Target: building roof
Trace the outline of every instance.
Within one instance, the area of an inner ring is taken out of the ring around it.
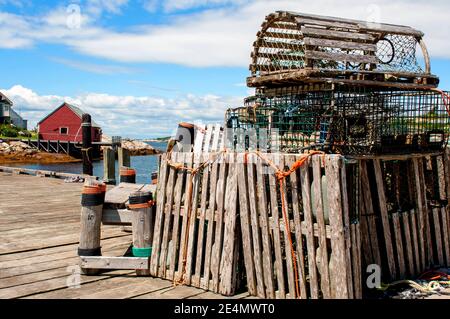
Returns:
[[[46,120],[48,118],[57,111],[63,107],[66,106],[74,112],[78,117],[82,118],[82,116],[85,112],[78,107],[75,106],[65,102],[57,108],[40,121],[37,123],[39,124]],[[101,128],[96,122],[92,120],[92,127],[99,128]]]
[[[12,106],[13,104],[13,103],[7,96],[0,92],[0,100],[3,101],[3,100],[5,101]]]

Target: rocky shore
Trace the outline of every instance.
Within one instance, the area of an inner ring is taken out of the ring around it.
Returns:
[[[150,145],[141,141],[128,139],[122,139],[122,148],[126,149],[131,152],[130,153],[131,156],[138,156],[155,155],[160,153],[160,151],[154,148]],[[111,142],[111,137],[103,135],[102,142],[112,143]]]
[[[78,162],[81,161],[65,154],[55,154],[51,153],[41,152],[31,147],[27,144],[20,141],[12,141],[8,143],[4,142],[0,142],[0,164],[25,163],[41,163],[45,164],[56,163]]]

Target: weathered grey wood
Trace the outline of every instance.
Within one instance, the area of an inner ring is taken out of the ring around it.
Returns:
[[[193,212],[197,211],[198,204],[200,187],[201,184],[200,171],[193,176],[193,183],[190,189],[192,193],[186,193],[186,198],[192,198],[185,206],[186,207],[186,211],[192,213],[188,217],[189,221],[188,225],[187,250],[184,281],[187,285],[191,284],[193,269],[195,242],[196,241],[195,236],[196,230],[197,232],[196,218]],[[199,168],[204,161],[203,154],[199,153],[194,153],[194,169]]]
[[[377,63],[378,59],[374,56],[368,55],[360,55],[352,54],[338,53],[334,53],[318,51],[306,51],[304,56],[308,59],[321,60],[327,60],[338,61],[358,63]]]
[[[327,246],[326,229],[323,206],[323,200],[322,202],[323,195],[323,191],[328,191],[322,189],[321,156],[315,156],[312,158],[313,174],[313,181],[312,183],[315,196],[314,197],[314,201],[312,204],[316,213],[316,217],[319,231],[319,243],[320,255],[317,257],[320,257],[320,267],[318,267],[320,272],[321,284],[321,290],[323,294],[324,299],[331,299],[330,281],[328,265],[329,265],[328,250]]]
[[[130,194],[134,192],[140,191],[144,186],[143,184],[120,183],[119,185],[106,192],[105,199],[105,204],[124,205],[128,200]]]
[[[102,224],[105,225],[121,225],[125,226],[133,224],[132,223],[132,216],[133,212],[129,210],[125,209],[116,209],[106,208],[108,209],[103,209],[102,218]]]
[[[219,171],[219,178],[217,184],[216,194],[217,198],[217,209],[219,218],[216,223],[215,235],[214,239],[215,243],[212,249],[211,266],[211,273],[212,281],[209,285],[209,290],[216,292],[219,290],[219,272],[220,262],[222,255],[222,249],[221,245],[223,238],[223,229],[225,209],[225,195],[229,192],[229,188],[230,178],[228,170],[228,166],[229,155],[225,153],[224,157],[224,161],[221,163]]]
[[[445,251],[444,256],[445,256],[446,264],[444,264],[448,267],[450,267],[450,227],[448,215],[447,210],[444,206],[440,209],[442,221],[442,232],[444,240],[443,239]]]
[[[421,197],[423,202],[424,216],[425,237],[426,257],[426,266],[429,267],[434,263],[433,249],[432,245],[431,228],[431,223],[430,219],[432,214],[428,206],[427,197],[426,182],[424,170],[425,170],[424,165],[425,165],[424,160],[425,159],[419,158],[419,176],[422,186],[421,191],[423,192],[417,194]]]
[[[249,177],[247,182],[247,173],[253,170],[253,166],[245,164],[245,154],[238,154],[237,161],[238,176],[245,177],[238,183],[239,203],[239,210],[242,239],[242,244],[244,255],[244,261],[246,270],[247,284],[248,290],[251,295],[265,298],[264,283],[262,277],[263,273],[260,261],[260,248],[252,234],[257,236],[259,232],[259,227],[252,225],[250,215],[258,213],[255,211],[250,212],[250,203],[254,202],[252,196],[256,196],[254,192],[250,191],[250,184],[255,182]],[[255,274],[255,267],[258,268]]]
[[[201,272],[203,264],[204,251],[205,241],[205,229],[206,218],[207,204],[209,192],[209,167],[203,170],[203,175],[201,185],[200,214],[200,218],[198,222],[198,236],[196,244],[196,257],[195,270],[194,275],[192,281],[194,286],[201,287]],[[208,132],[207,137],[205,141],[205,147],[209,150],[213,130],[212,125],[208,125]],[[212,161],[212,155],[206,153],[201,161]]]
[[[211,170],[211,177],[209,181],[209,189],[210,191],[208,212],[206,217],[209,222],[208,223],[206,238],[205,255],[203,278],[200,285],[204,289],[208,289],[211,276],[211,272],[210,272],[213,243],[214,226],[214,222],[213,222],[216,209],[218,204],[216,200],[216,194],[218,191],[218,173],[219,165],[225,165],[224,160],[223,154],[216,154],[213,163]],[[218,135],[215,135],[217,138],[213,143],[213,148],[218,147],[216,143],[218,143]]]
[[[406,275],[405,259],[404,256],[403,243],[400,223],[399,218],[400,218],[398,213],[396,213],[392,214],[393,229],[396,247],[396,253],[398,265],[399,275],[401,279],[405,279]]]
[[[438,208],[433,208],[432,211],[433,216],[434,232],[434,242],[436,246],[437,256],[437,260],[439,264],[439,266],[443,266],[445,265],[443,248],[442,237],[441,229],[440,214],[440,209]]]
[[[184,280],[185,270],[186,265],[187,261],[187,255],[186,257],[188,247],[186,246],[188,245],[187,238],[188,240],[189,224],[188,215],[187,213],[183,216],[180,241],[178,261],[178,271],[175,275],[174,280],[178,282]],[[184,207],[186,212],[190,211],[189,210],[189,205],[193,205],[190,202],[192,201],[191,198],[193,190],[193,178],[192,174],[188,173],[186,177],[185,189],[184,194]],[[194,158],[192,153],[188,153],[190,154],[186,154],[185,164],[188,169],[192,169],[194,164],[193,165]]]
[[[149,258],[137,257],[108,257],[100,256],[98,257],[80,257],[80,266],[83,268],[105,269],[142,270],[148,270],[149,266]]]
[[[445,169],[446,161],[446,153],[444,152],[442,156],[436,156],[439,192],[440,199],[443,201],[448,200],[449,187],[447,181],[449,175]],[[443,240],[443,257],[445,261],[445,265],[450,266],[450,233],[447,209],[446,207],[442,207],[439,209],[442,223],[440,223],[442,231]]]
[[[257,182],[256,186],[258,205],[258,210],[261,217],[261,233],[263,252],[262,251],[264,274],[264,281],[266,289],[266,296],[271,299],[275,298],[275,294],[274,271],[272,259],[272,251],[271,230],[269,225],[267,196],[265,184],[266,178],[262,159],[258,157],[256,160],[256,172]],[[301,282],[305,275],[299,277]]]
[[[387,208],[386,203],[387,203],[386,198],[383,177],[379,158],[372,161],[374,165],[375,178],[377,186],[379,203],[384,236],[385,245],[387,254],[387,258],[389,270],[389,275],[391,279],[395,279],[397,275],[395,264],[393,249],[391,233],[389,224],[389,220]]]
[[[177,257],[179,254],[180,239],[179,238],[179,227],[182,222],[180,216],[183,194],[183,184],[186,174],[185,170],[178,170],[177,175],[177,180],[175,186],[175,198],[174,202],[175,204],[174,211],[172,232],[171,243],[171,250],[169,254],[169,270],[167,274],[166,273],[166,278],[173,280],[175,275],[176,263]],[[177,153],[176,155],[174,154],[176,161],[180,162],[185,163],[187,154],[183,153]]]
[[[361,241],[360,224],[350,224],[352,244],[351,249],[352,253],[352,267],[353,273],[352,278],[354,286],[354,299],[362,299],[363,295],[362,288],[362,277],[361,273],[362,269],[361,264]]]
[[[333,298],[347,299],[349,295],[348,286],[347,272],[342,270],[349,266],[346,261],[346,246],[344,234],[344,227],[342,203],[340,181],[340,175],[339,173],[341,164],[338,162],[343,159],[339,156],[332,155],[325,158],[325,166],[328,183],[327,184],[328,197],[330,210],[330,224],[332,228],[332,240],[331,238],[332,254],[330,265],[331,293]]]
[[[116,184],[115,171],[116,171],[115,164],[115,152],[112,148],[108,147],[105,147],[103,151],[103,167],[104,165],[103,179],[107,184],[111,184],[115,185]]]
[[[326,21],[317,19],[302,17],[296,17],[295,20],[298,24],[303,25],[308,25],[325,27],[342,28],[347,29],[354,30],[358,31],[358,25],[354,23],[349,23],[334,21]],[[298,30],[298,25],[297,28]]]
[[[154,222],[154,230],[152,248],[152,255],[150,261],[150,274],[157,277],[158,273],[161,242],[162,221],[164,210],[165,204],[165,200],[166,184],[169,167],[168,166],[169,155],[163,154],[161,158],[161,164],[159,172],[157,190],[157,195],[156,204],[157,202],[156,214]]]
[[[118,160],[118,167],[131,167],[131,164],[130,151],[121,147],[119,147],[117,148]]]
[[[98,249],[102,246],[100,245],[101,235],[101,224],[102,218],[103,204],[95,206],[81,206],[80,230],[80,234],[79,249],[85,249],[90,250]],[[81,267],[84,274],[90,275],[94,275],[99,271],[96,269],[90,269]],[[99,183],[95,181],[91,180],[85,180],[85,186],[99,185]]]
[[[347,39],[355,41],[373,41],[375,36],[368,34],[352,32],[340,31],[329,30],[302,26],[301,29],[301,33],[305,36],[324,37],[322,38],[336,39],[338,40]]]
[[[375,214],[373,208],[373,200],[370,187],[370,183],[367,170],[367,161],[362,160],[364,161],[360,161],[361,183],[361,190],[363,198],[363,203],[364,211],[366,216],[368,231],[370,235],[370,243],[372,250],[372,255],[373,259],[371,262],[381,266],[381,260],[377,230],[375,222]]]
[[[275,267],[276,277],[278,285],[278,290],[279,298],[283,299],[286,298],[285,284],[283,262],[282,251],[281,246],[280,227],[279,223],[280,217],[278,206],[278,200],[277,196],[278,192],[278,186],[277,181],[275,177],[275,173],[271,167],[268,167],[269,173],[268,172],[270,207],[271,213],[274,223],[272,231],[273,233],[273,242],[275,254]],[[270,161],[272,158],[268,155],[266,155]]]
[[[302,234],[307,234],[307,228],[306,223],[301,221],[301,214],[300,210],[299,197],[302,192],[298,192],[298,185],[299,185],[297,176],[298,172],[296,171],[289,176],[291,190],[293,214],[294,219],[292,227],[290,228],[294,230],[296,247],[297,268],[300,291],[300,298],[304,299],[308,299],[308,294],[306,286],[305,258],[303,250],[303,241]],[[292,167],[297,160],[297,156],[292,155],[287,157],[287,163],[289,167]],[[319,227],[317,227],[317,231],[319,231]]]
[[[414,265],[413,243],[412,242],[413,240],[411,236],[410,217],[411,212],[406,212],[402,214],[402,216],[401,220],[403,224],[403,234],[405,239],[406,253],[406,264],[408,269],[408,273],[411,277],[416,275],[416,271]]]
[[[354,299],[354,297],[352,271],[351,266],[352,268],[351,247],[352,245],[350,225],[350,215],[349,208],[348,204],[349,200],[347,192],[347,177],[346,166],[343,160],[339,161],[340,167],[340,174],[341,178],[340,180],[341,184],[342,208],[343,220],[344,234],[346,246],[346,250],[345,255],[347,267],[346,270],[347,271],[348,289],[348,299]]]
[[[286,179],[282,179],[280,187],[280,197],[284,205],[282,205],[281,212],[282,224],[280,225],[280,229],[284,235],[284,241],[286,260],[286,265],[289,293],[285,296],[290,299],[295,298],[301,297],[297,295],[296,287],[295,278],[294,272],[299,270],[294,270],[294,261],[296,266],[298,265],[295,254],[294,245],[292,238],[292,228],[290,227],[289,212],[286,184]],[[283,169],[286,165],[285,156],[280,156],[279,161],[279,166]]]
[[[415,210],[411,210],[410,213],[411,231],[413,248],[414,250],[414,258],[416,274],[419,273],[422,268],[421,259],[422,256],[420,248],[419,237],[418,235],[419,231],[417,219],[417,214]]]
[[[166,278],[167,264],[167,258],[169,246],[169,236],[171,228],[172,216],[172,207],[174,200],[174,188],[175,178],[178,171],[173,167],[169,167],[169,174],[166,187],[167,191],[166,204],[163,211],[164,215],[164,223],[162,236],[161,243],[161,251],[159,259],[159,268],[158,273],[160,278]],[[172,154],[174,162],[177,162],[178,158],[178,153],[174,153]]]
[[[303,40],[305,45],[312,46],[328,47],[354,50],[358,50],[372,52],[376,52],[378,47],[374,44],[343,41],[335,40],[321,39],[306,37]]]
[[[133,213],[132,218],[132,228],[133,246],[136,248],[150,248],[152,245],[152,234],[154,227],[151,216],[152,211],[151,206],[147,208],[132,209]],[[148,265],[144,270],[140,269],[136,270],[137,276],[146,276],[150,275],[150,271]],[[139,196],[145,193],[138,192],[130,195],[131,196]],[[149,263],[149,258],[147,258],[147,263]]]
[[[225,203],[225,207],[223,243],[223,249],[220,264],[220,293],[227,296],[233,295],[235,291],[235,284],[232,279],[234,265],[235,246],[234,240],[236,231],[237,205],[237,189],[238,177],[236,168],[236,164],[229,166],[229,180],[227,183],[227,189]],[[230,163],[235,163],[235,155],[230,153],[228,159]]]
[[[420,194],[422,194],[422,188],[425,186],[421,182],[419,168],[419,160],[417,158],[413,159],[412,158],[416,188],[417,199],[417,206],[418,212],[417,216],[418,236],[420,251],[420,268],[417,268],[421,270],[426,269],[426,264],[425,257],[426,259],[425,250],[425,239],[424,210],[424,205],[422,197]]]
[[[205,134],[205,126],[203,125],[197,125],[196,128],[196,135],[194,143],[193,152],[196,153],[200,153],[202,152]]]

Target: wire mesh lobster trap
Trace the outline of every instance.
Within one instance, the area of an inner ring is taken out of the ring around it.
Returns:
[[[252,148],[251,141],[255,141],[254,148],[293,153],[314,149],[343,154],[409,153],[441,150],[447,142],[450,125],[448,110],[440,92],[417,90],[412,91],[390,90],[374,90],[369,88],[346,86],[333,86],[332,90],[306,91],[300,88],[279,89],[274,95],[260,94],[246,99],[244,107],[228,110],[226,114],[226,127],[234,133],[228,139],[230,147]]]

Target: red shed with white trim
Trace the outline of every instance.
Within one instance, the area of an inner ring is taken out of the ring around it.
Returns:
[[[64,103],[38,123],[38,131],[40,140],[82,142],[82,137],[81,128],[83,111],[77,107],[67,103]],[[92,142],[101,142],[102,131],[99,125],[97,125],[93,120],[92,125]]]

